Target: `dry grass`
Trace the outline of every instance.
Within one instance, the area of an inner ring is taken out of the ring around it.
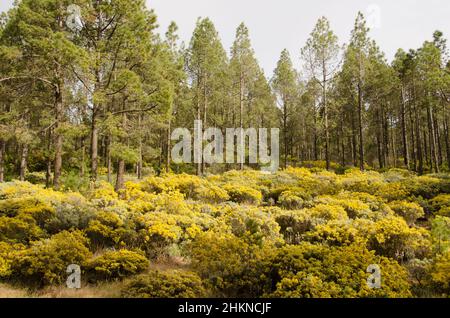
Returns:
[[[29,297],[27,292],[24,290],[19,289],[9,286],[2,284],[0,284],[0,298],[25,298]]]
[[[112,282],[108,283],[104,283],[97,285],[87,286],[83,286],[79,290],[66,288],[65,286],[53,287],[48,287],[33,294],[32,297],[43,298],[116,298],[120,297],[120,292],[123,286],[123,282]]]
[[[34,292],[29,292],[24,289],[20,289],[6,285],[0,283],[0,298],[116,298],[120,297],[120,292],[122,288],[123,282],[112,282],[110,283],[104,283],[93,286],[82,286],[82,288],[78,290],[68,288],[64,286],[53,286]]]

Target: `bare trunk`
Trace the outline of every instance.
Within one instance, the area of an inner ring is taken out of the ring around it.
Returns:
[[[62,169],[62,163],[63,141],[63,136],[60,130],[62,124],[63,118],[63,102],[61,89],[62,88],[58,87],[55,98],[56,125],[55,128],[55,149],[54,170],[53,185],[55,189],[59,189],[60,185],[60,180]]]
[[[364,143],[362,118],[363,108],[363,100],[361,83],[359,83],[358,86],[358,114],[359,134],[359,148],[360,166],[360,170],[363,171],[365,170],[365,164],[364,166],[365,161],[364,156]]]
[[[27,167],[27,160],[29,147],[25,144],[23,145],[22,146],[21,156],[20,165],[20,181],[24,181],[25,179]]]
[[[3,139],[0,139],[0,183],[3,183],[4,181],[4,157],[5,153],[6,143]]]
[[[409,151],[407,135],[407,131],[405,115],[406,111],[405,102],[405,94],[403,85],[402,84],[401,93],[401,125],[402,133],[403,153],[405,167],[409,170],[410,166],[409,159]]]
[[[325,63],[323,63],[323,99],[324,113],[325,135],[325,147],[326,169],[330,170],[331,163],[330,154],[329,126],[328,117],[327,93],[327,79]]]
[[[431,155],[435,173],[440,173],[438,157],[438,152],[436,138],[433,109],[431,105],[430,104],[428,105],[429,123],[430,145]]]
[[[244,102],[244,79],[242,74],[241,73],[240,80],[240,122],[241,134],[242,134],[243,124],[243,120]],[[244,162],[241,162],[240,165],[240,170],[243,170],[244,168]],[[245,146],[245,141],[242,141],[244,144]],[[241,135],[241,140],[243,136],[243,135]]]
[[[125,184],[124,180],[125,172],[125,168],[126,164],[125,159],[121,158],[120,158],[118,162],[118,165],[116,183],[115,188],[116,192],[117,192],[123,189]],[[124,130],[126,130],[126,126],[127,118],[125,111],[122,115],[122,126]],[[125,106],[124,105],[123,110],[125,110]],[[122,140],[123,143],[126,140]]]

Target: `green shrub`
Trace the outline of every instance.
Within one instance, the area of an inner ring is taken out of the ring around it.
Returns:
[[[30,216],[24,216],[12,218],[2,216],[0,219],[0,241],[3,241],[13,243],[18,243],[27,244],[32,241],[40,239],[46,236],[46,233],[37,225],[35,220]]]
[[[207,293],[198,275],[192,272],[177,270],[167,271],[162,272],[158,271],[152,271],[146,275],[141,275],[131,280],[124,288],[121,293],[122,297],[127,298],[197,298],[206,297]]]
[[[27,181],[33,184],[45,184],[46,180],[46,172],[30,172],[26,174],[25,179]]]
[[[320,298],[389,297],[411,297],[410,287],[406,270],[395,261],[382,257],[376,256],[360,245],[354,245],[342,247],[332,247],[303,243],[296,246],[287,246],[279,250],[272,262],[272,268],[271,272],[273,291],[265,295],[271,297],[294,298]],[[378,264],[382,272],[382,282],[380,290],[371,288],[366,284],[369,276],[365,270],[372,264]]]
[[[126,227],[125,221],[118,214],[111,212],[98,212],[95,218],[90,221],[88,226],[85,231],[93,246],[97,248],[103,248],[114,247],[119,246],[119,243],[124,240],[128,231]]]
[[[60,284],[67,279],[67,275],[66,270],[69,265],[74,264],[78,265],[83,268],[87,261],[92,256],[87,247],[88,241],[80,231],[70,232],[64,231],[44,240],[33,242],[30,247],[15,254],[12,266],[13,278],[27,283],[36,287],[42,287],[46,285]]]
[[[301,197],[297,196],[295,192],[291,191],[285,191],[280,195],[278,203],[284,208],[290,210],[300,209],[303,208],[304,202],[304,201]]]
[[[95,280],[102,280],[121,279],[125,277],[141,273],[148,268],[149,262],[147,258],[141,253],[123,249],[118,251],[108,251],[101,255],[89,261],[88,268],[90,273],[90,277]]]
[[[8,278],[12,273],[12,266],[11,268],[14,258],[14,254],[19,251],[24,249],[25,247],[24,245],[20,244],[9,244],[5,242],[0,242],[0,278]]]
[[[195,240],[188,246],[189,254],[192,260],[192,267],[204,280],[206,285],[213,291],[215,296],[222,297],[260,297],[270,286],[270,281],[267,276],[270,262],[270,256],[273,250],[271,245],[265,245],[261,246],[250,244],[244,240],[233,235],[211,232],[207,232],[197,236]]]

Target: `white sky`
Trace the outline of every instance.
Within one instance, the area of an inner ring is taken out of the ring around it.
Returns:
[[[329,19],[332,27],[342,43],[347,42],[358,11],[362,11],[376,27],[371,31],[371,35],[386,54],[390,61],[398,48],[408,49],[420,47],[424,40],[431,39],[433,31],[440,29],[450,41],[450,0],[284,0],[147,0],[148,6],[155,9],[161,27],[160,31],[164,33],[169,23],[174,20],[178,25],[181,39],[188,43],[198,17],[210,17],[215,24],[223,41],[224,46],[228,52],[234,38],[236,28],[240,22],[245,22],[249,29],[256,55],[267,76],[271,75],[281,52],[285,47],[289,50],[296,66],[300,67],[300,51],[319,17],[323,15]],[[0,11],[4,11],[11,7],[13,0],[0,0]]]

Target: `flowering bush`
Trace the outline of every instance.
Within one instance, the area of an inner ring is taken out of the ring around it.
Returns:
[[[125,285],[121,293],[122,298],[197,298],[207,296],[207,292],[204,287],[201,279],[193,272],[177,270],[172,271],[152,271],[147,274],[138,276]]]
[[[45,285],[60,284],[65,281],[67,277],[66,270],[69,265],[74,264],[84,267],[91,256],[91,253],[87,247],[88,241],[80,231],[73,232],[62,231],[48,239],[33,242],[29,248],[21,250],[14,254],[11,265],[12,269],[12,278],[23,281],[36,287],[41,287]]]
[[[271,174],[248,170],[228,172],[203,178],[184,174],[179,175],[169,174],[126,183],[124,189],[116,193],[112,185],[104,181],[87,184],[83,193],[45,189],[42,185],[16,181],[0,184],[0,279],[35,287],[62,284],[67,277],[66,268],[72,263],[80,265],[87,275],[87,282],[102,282],[136,276],[147,269],[149,262],[163,263],[181,271],[153,272],[135,277],[133,285],[123,291],[123,297],[176,297],[198,295],[238,297],[395,297],[429,295],[449,295],[445,273],[450,245],[449,220],[450,210],[450,178],[442,174],[423,176],[397,169],[379,173],[374,171],[364,172],[354,169],[339,169],[340,175],[317,168],[290,168]],[[368,290],[363,283],[366,261],[386,267],[386,285],[379,291]],[[407,271],[417,282],[411,287],[406,277]],[[185,272],[187,265],[193,272]]]
[[[89,269],[91,278],[97,280],[121,279],[125,277],[141,273],[148,268],[149,262],[147,258],[141,253],[123,249],[116,251],[108,251],[90,260],[87,267]]]
[[[237,203],[241,203],[255,205],[259,205],[262,201],[263,196],[262,196],[261,192],[250,187],[239,185],[228,184],[223,187],[228,193],[232,201]]]
[[[404,218],[409,225],[413,225],[416,221],[418,219],[425,216],[425,215],[424,211],[422,207],[416,203],[412,202],[398,201],[394,201],[389,204],[389,207],[398,215]]]

